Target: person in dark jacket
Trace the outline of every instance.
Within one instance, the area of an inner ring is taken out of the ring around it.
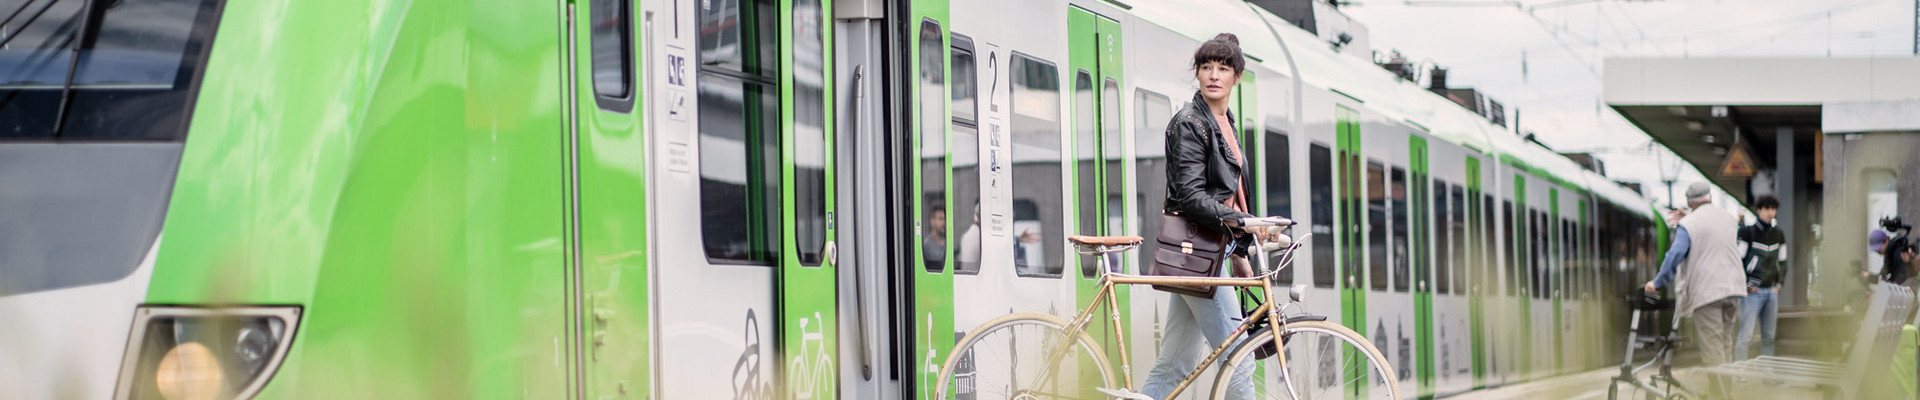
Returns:
[[[1778,306],[1777,294],[1784,272],[1781,261],[1785,258],[1785,238],[1780,229],[1773,224],[1780,203],[1774,196],[1761,196],[1753,203],[1757,220],[1754,224],[1743,227],[1737,232],[1737,238],[1746,248],[1742,261],[1746,273],[1747,293],[1741,303],[1735,349],[1735,361],[1747,359],[1754,330],[1757,324],[1761,335],[1759,356],[1775,356],[1775,337]]]
[[[1236,36],[1223,33],[1202,44],[1193,55],[1192,64],[1199,89],[1190,103],[1176,114],[1166,130],[1166,153],[1168,157],[1166,211],[1179,213],[1207,228],[1234,238],[1229,246],[1233,268],[1220,268],[1237,276],[1251,276],[1251,267],[1244,257],[1252,239],[1241,231],[1241,221],[1250,217],[1246,194],[1251,183],[1242,178],[1246,162],[1229,107],[1233,90],[1246,66]],[[1197,342],[1203,339],[1211,346],[1217,346],[1228,337],[1240,312],[1229,288],[1216,287],[1211,299],[1171,293],[1165,332],[1155,365],[1141,388],[1141,393],[1156,399],[1165,398],[1185,374],[1194,369],[1203,354]],[[1251,367],[1235,373],[1229,384],[1229,398],[1239,399],[1252,397]]]

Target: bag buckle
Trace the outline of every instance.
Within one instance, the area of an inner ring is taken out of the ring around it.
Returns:
[[[1187,254],[1189,255],[1193,253],[1193,246],[1192,242],[1188,241],[1183,241],[1181,246],[1183,250],[1181,250],[1183,254]]]

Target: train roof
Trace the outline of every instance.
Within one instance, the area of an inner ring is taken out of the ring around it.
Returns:
[[[1389,119],[1403,121],[1425,129],[1433,137],[1483,153],[1542,178],[1567,186],[1585,189],[1602,199],[1647,218],[1653,218],[1652,203],[1634,193],[1550,150],[1528,142],[1447,99],[1374,65],[1371,60],[1339,54],[1314,33],[1305,31],[1265,10],[1237,0],[1128,0],[1130,14],[1197,40],[1223,30],[1237,34],[1245,52],[1273,70],[1290,75],[1286,63],[1288,54],[1274,38],[1274,32],[1288,44],[1292,59],[1305,85],[1319,89],[1335,91],[1363,102],[1369,110]]]

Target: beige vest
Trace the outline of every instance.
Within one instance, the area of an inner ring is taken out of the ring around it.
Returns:
[[[1698,208],[1679,221],[1679,225],[1687,230],[1690,241],[1690,248],[1685,259],[1677,268],[1678,288],[1677,308],[1683,317],[1689,315],[1695,308],[1729,297],[1741,297],[1745,295],[1745,274],[1738,260],[1743,249],[1737,243],[1737,222],[1731,214],[1723,209],[1709,204]]]

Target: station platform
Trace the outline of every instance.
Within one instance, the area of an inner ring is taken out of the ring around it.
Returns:
[[[1607,400],[1609,380],[1618,372],[1617,366],[1535,381],[1485,389],[1448,396],[1442,399],[1477,400],[1520,400],[1549,399],[1578,400]],[[1777,385],[1751,380],[1733,384],[1733,399],[1821,399],[1824,394],[1811,387]],[[1691,381],[1693,368],[1676,368],[1674,374],[1682,379]],[[1617,398],[1623,400],[1634,398],[1636,394],[1630,390],[1623,390]],[[1645,398],[1643,393],[1638,398]]]

